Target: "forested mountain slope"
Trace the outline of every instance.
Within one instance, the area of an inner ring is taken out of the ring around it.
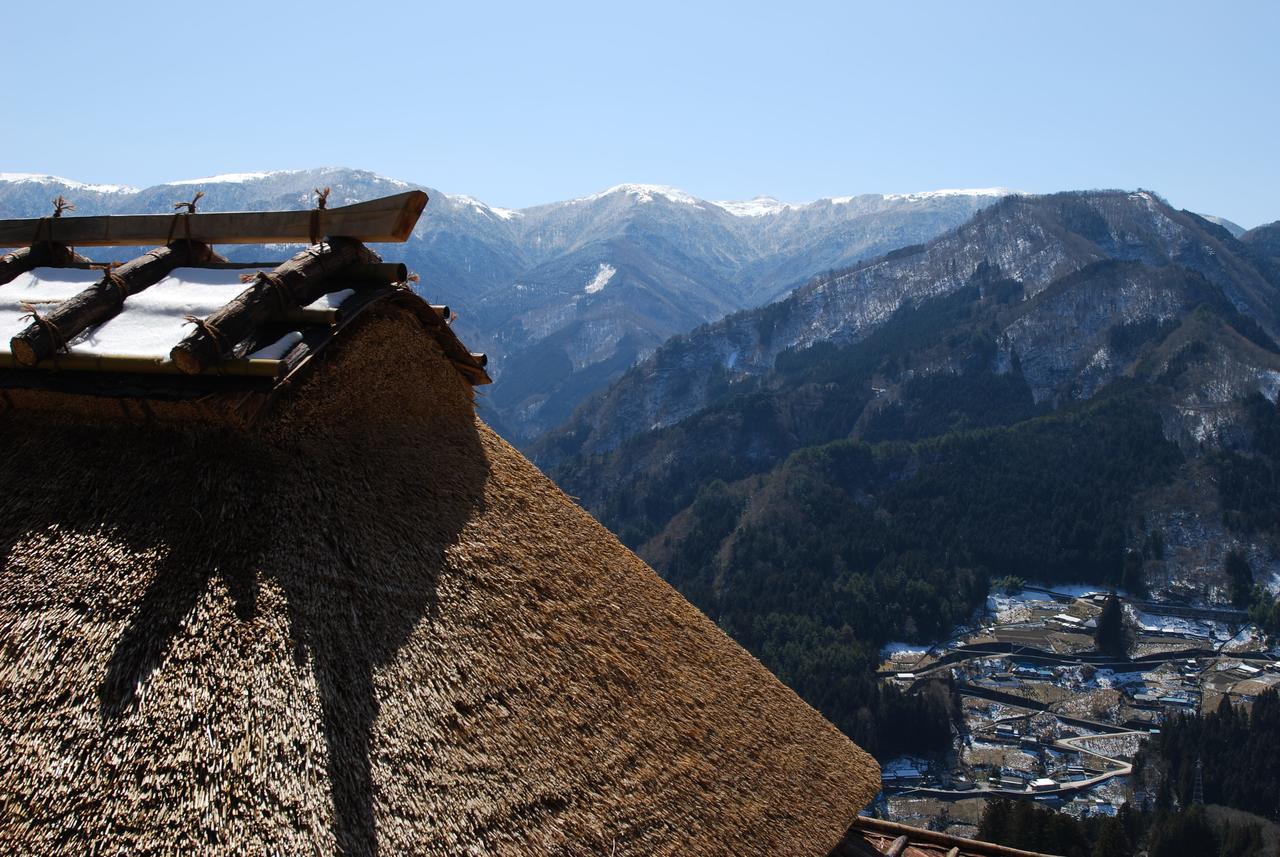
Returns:
[[[604,394],[586,403],[563,428],[537,449],[538,460],[547,465],[579,452],[594,453],[611,450],[632,434],[671,425],[716,401],[730,387],[768,374],[781,354],[815,345],[841,345],[856,342],[898,310],[961,289],[983,266],[1020,285],[1018,300],[1033,298],[1066,276],[1101,262],[1135,261],[1134,275],[1140,279],[1167,265],[1204,278],[1232,306],[1274,336],[1280,324],[1280,313],[1272,290],[1277,268],[1267,255],[1265,234],[1254,242],[1237,240],[1226,230],[1190,212],[1176,211],[1150,192],[1072,192],[1039,197],[1007,197],[963,225],[925,245],[904,248],[830,276],[822,276],[777,303],[734,315],[676,338],[625,375]],[[1146,284],[1136,283],[1117,290],[1110,309],[1094,316],[1102,322],[1164,317],[1168,309],[1145,304],[1162,299]],[[1049,325],[1057,330],[1053,349],[1037,348],[1034,357],[1058,363],[1091,343],[1050,317]],[[1025,337],[1036,336],[1033,318],[1025,331],[1010,331],[1004,354],[1026,349]],[[1052,391],[1039,385],[1038,399]]]
[[[679,588],[857,740],[882,752],[896,746],[885,698],[870,676],[879,645],[893,639],[936,640],[972,613],[996,576],[1157,589],[1193,588],[1212,601],[1230,597],[1221,569],[1228,549],[1239,549],[1259,583],[1280,573],[1280,449],[1275,448],[1280,350],[1276,343],[1280,285],[1264,256],[1220,227],[1144,193],[1083,193],[1005,200],[937,241],[819,279],[781,302],[728,319],[670,343],[624,378],[541,449],[557,480]],[[636,402],[663,402],[655,413],[635,413]]]

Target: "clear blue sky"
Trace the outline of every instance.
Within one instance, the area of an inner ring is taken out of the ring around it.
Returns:
[[[1093,187],[1151,187],[1179,206],[1225,216],[1248,227],[1280,217],[1280,3],[1070,2],[717,3],[391,2],[368,0],[347,4],[220,1],[215,3],[68,2],[6,4],[0,67],[11,84],[0,120],[0,171],[47,172],[81,180],[143,185],[222,172],[329,165],[358,166],[513,208],[581,195],[624,181],[672,184],[706,198],[747,198],[763,192],[790,201],[856,193],[1002,185],[1034,192]]]

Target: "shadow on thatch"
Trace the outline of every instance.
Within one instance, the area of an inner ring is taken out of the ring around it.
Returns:
[[[351,402],[378,404],[377,392],[362,391],[295,406],[292,419],[252,433],[225,426],[171,426],[7,418],[0,432],[7,454],[0,463],[5,491],[0,500],[0,572],[7,580],[20,570],[38,599],[48,597],[31,576],[51,544],[80,544],[63,568],[53,567],[46,585],[61,601],[73,579],[93,604],[86,587],[114,589],[115,616],[94,617],[99,634],[115,630],[97,692],[100,720],[107,735],[151,713],[145,699],[151,678],[165,675],[168,687],[216,705],[230,693],[250,694],[255,664],[245,664],[243,676],[208,666],[224,641],[206,637],[209,627],[221,628],[228,651],[246,648],[244,638],[278,627],[298,665],[309,663],[319,705],[336,846],[344,854],[376,854],[377,846],[370,741],[378,709],[374,671],[393,660],[414,630],[437,615],[436,585],[449,548],[482,504],[488,466],[467,401],[401,402],[358,420],[350,418]],[[108,549],[87,561],[100,567],[99,579],[86,582],[84,552]],[[70,609],[95,612],[71,598]],[[224,834],[207,828],[211,845]]]

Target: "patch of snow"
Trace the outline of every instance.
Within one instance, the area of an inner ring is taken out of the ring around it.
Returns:
[[[0,172],[0,181],[16,183],[61,184],[70,189],[102,193],[136,193],[140,189],[126,185],[85,183],[57,176],[25,173]]]
[[[880,649],[880,655],[883,660],[897,655],[924,655],[930,651],[931,647],[924,645],[901,642],[888,642]]]
[[[164,183],[170,186],[222,183],[241,184],[275,175],[279,175],[294,171],[260,171],[254,172],[229,173],[199,178],[177,180]]]
[[[19,275],[0,290],[0,353],[10,354],[10,340],[32,323],[23,304],[28,303],[43,314],[48,312],[56,303],[72,297],[101,279],[101,271],[59,268],[38,268]]]
[[[1042,587],[1061,594],[1077,598],[1100,594],[1106,595],[1109,590],[1096,584],[1053,584]],[[1117,595],[1128,597],[1126,591],[1117,589]]]
[[[762,195],[747,201],[716,201],[712,204],[737,217],[760,217],[772,215],[794,208],[803,207],[781,202],[775,198]]]
[[[170,349],[193,329],[184,319],[185,314],[205,318],[246,289],[239,277],[242,271],[234,269],[178,268],[151,287],[130,297],[120,313],[101,325],[88,331],[70,346],[71,353],[144,357],[168,360]]]
[[[1135,609],[1130,605],[1126,605],[1125,609],[1139,628],[1148,633],[1158,633],[1180,637],[1204,640],[1217,640],[1229,641],[1233,635],[1224,623],[1201,619],[1189,619],[1180,617],[1154,614]]]
[[[1265,638],[1255,626],[1249,625],[1244,627],[1233,637],[1221,645],[1221,651],[1225,652],[1242,651],[1256,651],[1264,648]]]
[[[577,203],[595,201],[614,194],[622,193],[636,198],[637,202],[644,203],[649,203],[660,197],[672,202],[691,205],[700,205],[701,201],[689,194],[681,190],[670,186],[647,184],[620,184],[598,193],[570,201],[572,203]]]
[[[73,354],[85,354],[142,357],[167,360],[171,348],[191,330],[183,315],[207,316],[244,290],[238,270],[179,268],[153,286],[130,297],[121,313],[72,340],[68,350]],[[0,349],[7,353],[10,339],[30,323],[23,301],[47,312],[55,303],[73,296],[101,279],[101,272],[92,270],[48,268],[39,268],[16,277],[0,294]]]
[[[515,217],[522,217],[523,213],[516,210],[494,207],[467,195],[446,195],[447,198],[456,203],[477,209],[482,213],[489,214],[503,220],[509,220]]]
[[[304,338],[300,331],[290,331],[273,343],[249,354],[249,359],[280,359],[299,342]]]
[[[375,178],[380,181],[385,182],[394,186],[407,188],[412,186],[410,183],[402,180],[381,175],[375,174]]]
[[[329,293],[324,295],[307,305],[307,309],[336,309],[348,298],[354,294],[354,289],[344,289],[338,291]]]
[[[612,266],[606,263],[600,263],[599,269],[592,280],[585,286],[584,292],[588,294],[594,294],[600,292],[610,281],[616,273],[616,269]]]
[[[882,199],[896,201],[900,200],[914,202],[949,197],[963,196],[990,197],[1001,197],[1015,195],[1020,192],[1004,187],[992,187],[988,188],[956,189],[943,189],[901,194],[885,194]],[[833,198],[832,202],[847,202],[850,198],[841,198],[838,200]]]

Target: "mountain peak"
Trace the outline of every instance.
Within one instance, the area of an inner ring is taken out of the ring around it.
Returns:
[[[626,183],[614,186],[604,191],[571,201],[574,202],[585,202],[598,200],[613,195],[621,193],[634,197],[638,203],[646,203],[653,202],[655,198],[662,198],[675,203],[691,205],[699,205],[702,201],[679,189],[670,186],[650,184]]]
[[[772,196],[764,195],[759,195],[748,201],[717,201],[713,204],[738,217],[760,217],[775,214],[796,207],[791,204],[781,202]]]
[[[241,184],[246,182],[278,175],[288,174],[299,171],[258,171],[254,172],[229,173],[197,178],[176,180],[164,183],[171,186],[178,186],[204,184],[229,183]]]
[[[958,196],[983,197],[1001,197],[1020,194],[1022,192],[1004,187],[990,187],[988,188],[953,189],[942,189],[910,193],[894,194],[884,194],[883,199],[890,200],[919,201]],[[841,201],[833,199],[833,202]]]
[[[97,184],[87,183],[52,175],[11,172],[0,172],[0,181],[18,184],[30,183],[39,184],[57,184],[71,189],[102,193],[119,193],[123,194],[136,193],[139,189],[131,186],[111,184]]]
[[[446,198],[456,204],[473,208],[480,212],[502,220],[511,220],[512,218],[525,216],[521,211],[491,206],[471,196],[458,194],[445,194]]]

